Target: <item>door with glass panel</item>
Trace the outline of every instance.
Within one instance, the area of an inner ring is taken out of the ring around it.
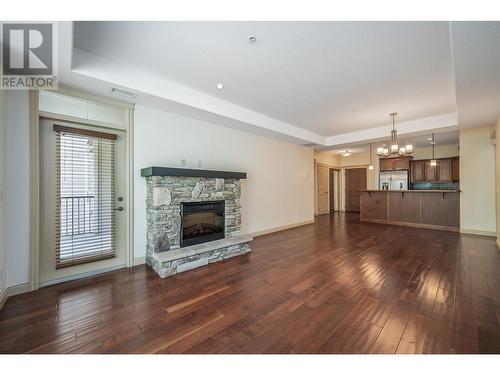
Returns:
[[[40,205],[41,219],[40,236],[41,240],[40,253],[40,282],[42,286],[99,271],[126,266],[125,233],[126,196],[125,161],[125,133],[119,130],[47,120],[42,120],[40,124]]]

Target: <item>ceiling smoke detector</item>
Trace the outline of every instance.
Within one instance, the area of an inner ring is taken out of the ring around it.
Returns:
[[[254,35],[250,35],[248,38],[248,40],[250,44],[254,44],[256,41],[257,40],[255,36]]]
[[[132,99],[134,99],[136,98],[138,94],[134,92],[129,91],[122,89],[114,87],[111,90],[112,93],[118,95]]]

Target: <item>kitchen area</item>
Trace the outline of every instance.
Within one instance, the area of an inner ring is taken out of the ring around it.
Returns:
[[[459,157],[423,159],[415,160],[412,155],[404,156],[388,156],[379,158],[379,189],[361,191],[360,202],[360,221],[379,223],[452,231],[459,231],[460,223]]]
[[[434,132],[428,139],[431,146],[431,158],[414,158],[414,146],[410,141],[403,144],[398,143],[398,136],[395,124],[396,113],[391,113],[392,127],[389,146],[383,145],[377,148],[377,155],[379,159],[379,188],[372,190],[368,189],[361,192],[360,197],[360,221],[451,231],[459,232],[460,228],[460,161],[459,156],[440,158],[435,158],[436,138]]]

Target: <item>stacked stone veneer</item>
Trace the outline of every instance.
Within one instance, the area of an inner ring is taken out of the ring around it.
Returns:
[[[153,253],[161,253],[166,251],[180,248],[181,230],[181,202],[225,200],[225,239],[240,235],[241,223],[240,201],[241,189],[240,179],[232,179],[197,177],[148,176],[146,180],[147,186],[147,238],[146,263],[151,266],[159,273],[160,269],[170,268],[169,274],[180,272],[189,266],[181,267],[177,270],[179,265],[196,261],[204,257],[210,262],[219,260],[250,251],[248,244],[244,243],[230,246],[226,248],[215,249],[207,253],[193,254],[186,251],[186,256],[170,261],[170,264],[159,264],[157,257],[152,257]],[[175,267],[171,266],[173,261]]]

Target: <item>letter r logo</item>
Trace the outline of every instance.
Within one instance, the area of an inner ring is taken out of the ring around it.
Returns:
[[[34,24],[30,23],[24,24],[4,23],[2,31],[3,57],[3,75],[53,75],[53,25],[49,23]]]

